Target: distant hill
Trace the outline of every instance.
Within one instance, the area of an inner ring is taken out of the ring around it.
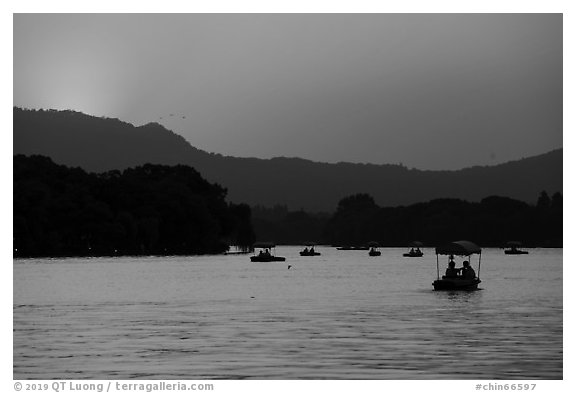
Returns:
[[[57,163],[69,166],[77,166],[93,173],[138,166],[146,163],[172,165],[181,164],[192,166],[210,181],[218,183],[228,189],[228,199],[236,203],[267,206],[285,205],[292,209],[302,209],[312,211],[333,211],[341,198],[358,193],[369,193],[380,206],[406,205],[438,198],[457,198],[476,202],[487,196],[498,195],[533,203],[543,189],[551,194],[562,190],[563,150],[559,149],[537,156],[493,166],[473,167],[455,171],[426,171],[408,168],[398,165],[382,165],[345,163],[327,164],[296,158],[283,158],[263,159],[228,157],[202,151],[192,146],[183,138],[157,123],[153,123],[138,127],[116,119],[95,117],[72,111],[32,110],[14,108],[14,154],[49,156]]]

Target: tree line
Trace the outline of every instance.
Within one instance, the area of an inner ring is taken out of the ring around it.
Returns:
[[[15,155],[13,168],[14,200],[13,230],[14,256],[19,257],[93,256],[112,255],[183,255],[225,252],[230,244],[249,249],[256,239],[251,222],[251,210],[249,205],[226,203],[226,189],[217,184],[210,184],[193,168],[181,165],[169,166],[148,164],[122,171],[111,171],[100,174],[88,173],[79,168],[70,168],[55,164],[48,157]]]
[[[458,199],[438,199],[406,206],[379,207],[370,194],[355,194],[341,199],[333,213],[311,213],[303,210],[291,211],[285,206],[268,207],[226,203],[226,188],[208,182],[193,168],[181,165],[171,166],[147,164],[139,167],[96,174],[55,164],[48,157],[15,155],[13,176],[14,186],[13,244],[15,257],[41,257],[127,255],[186,255],[225,252],[231,244],[249,251],[256,240],[299,245],[310,242],[335,245],[363,245],[374,240],[382,246],[408,246],[411,241],[418,240],[429,246],[460,239],[468,239],[486,247],[503,246],[508,241],[520,241],[527,247],[562,247],[563,206],[561,192],[556,192],[550,197],[544,190],[531,204],[505,197],[491,196],[474,203]]]
[[[254,209],[254,226],[258,240],[276,241],[281,244],[302,244],[312,241],[319,243],[342,246],[351,245],[362,245],[375,240],[382,246],[403,247],[416,240],[430,246],[456,240],[467,239],[486,247],[503,247],[509,241],[519,241],[527,247],[562,247],[562,231],[563,213],[562,194],[557,192],[550,196],[543,190],[533,205],[506,197],[496,196],[487,197],[478,202],[470,202],[458,199],[437,199],[427,202],[395,207],[379,207],[369,194],[356,194],[341,199],[333,215],[311,214],[303,211],[291,212],[281,205],[269,210],[260,206]]]

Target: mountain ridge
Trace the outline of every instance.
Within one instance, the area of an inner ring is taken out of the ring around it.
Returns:
[[[533,203],[541,191],[552,193],[562,190],[562,148],[539,155],[490,166],[476,166],[455,170],[422,170],[395,164],[349,163],[324,163],[296,157],[276,157],[268,159],[248,157],[236,157],[206,152],[193,146],[183,137],[157,123],[135,126],[117,119],[96,117],[73,111],[30,110],[14,107],[14,154],[37,154],[49,156],[56,162],[64,165],[81,167],[90,172],[120,170],[148,163],[170,165],[182,164],[192,166],[210,181],[218,183],[228,189],[229,197],[232,202],[266,206],[286,205],[293,209],[303,209],[313,211],[333,211],[341,198],[357,193],[370,193],[381,206],[398,206],[446,197],[477,201],[489,195],[500,195]]]

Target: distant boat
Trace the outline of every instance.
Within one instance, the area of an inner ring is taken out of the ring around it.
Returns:
[[[224,255],[233,255],[244,254],[248,254],[252,252],[253,251],[228,251],[224,252]]]
[[[320,253],[315,251],[314,246],[316,245],[313,243],[308,243],[307,242],[306,247],[303,251],[300,251],[300,255],[303,256],[318,256],[322,254]]]
[[[508,255],[514,255],[529,254],[529,252],[528,251],[520,250],[521,249],[517,248],[521,246],[521,242],[517,241],[511,241],[507,243],[507,247],[510,249],[505,249],[504,253]]]
[[[423,253],[420,249],[423,245],[420,241],[415,241],[411,243],[411,249],[408,253],[404,253],[403,256],[406,257],[422,257]]]
[[[481,248],[469,241],[456,241],[440,247],[436,247],[437,265],[437,272],[438,278],[433,283],[434,290],[474,290],[478,289],[478,284],[481,283],[480,276]],[[450,262],[453,262],[454,256],[458,256],[469,257],[464,263],[470,265],[470,257],[474,254],[479,254],[478,265],[478,271],[477,276],[472,269],[460,268],[452,269],[452,275],[444,275],[440,278],[438,255],[449,255]]]
[[[366,250],[370,250],[368,246],[343,246],[341,247],[337,247],[337,250],[352,250],[357,251],[362,250],[362,251]]]
[[[379,250],[375,248],[371,248],[369,252],[369,255],[372,256],[379,256],[381,255],[381,251],[379,251]]]
[[[381,254],[381,253],[378,249],[379,246],[377,242],[371,242],[367,244],[370,247],[369,256],[380,256]]]
[[[255,250],[259,250],[258,254],[251,256],[250,259],[253,262],[280,262],[285,261],[285,257],[275,256],[273,252],[275,245],[272,243],[258,243],[254,245]]]
[[[230,247],[229,247],[228,251],[224,252],[224,255],[230,255],[245,254],[252,253],[253,251],[251,247],[236,246],[232,246]]]

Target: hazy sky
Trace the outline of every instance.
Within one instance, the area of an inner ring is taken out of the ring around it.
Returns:
[[[455,169],[468,166],[493,164],[546,152],[562,146],[562,14],[81,14],[15,14],[14,19],[14,105],[29,108],[72,109],[99,116],[115,117],[138,125],[156,121],[186,138],[192,145],[207,151],[228,155],[262,157],[293,156],[328,162],[400,163],[421,169]]]

